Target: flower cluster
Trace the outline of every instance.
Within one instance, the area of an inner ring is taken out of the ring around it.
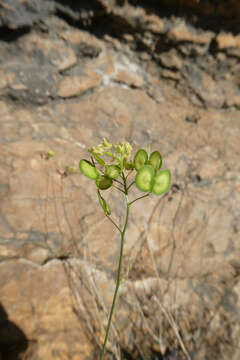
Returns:
[[[160,170],[162,163],[162,159],[161,154],[157,151],[152,152],[150,155],[143,149],[138,150],[132,161],[130,158],[133,147],[127,142],[122,142],[115,145],[111,144],[104,138],[101,144],[88,150],[91,157],[91,162],[84,159],[80,161],[79,166],[82,173],[91,179],[95,180],[98,190],[105,190],[111,187],[114,181],[117,181],[119,175],[125,181],[124,170],[136,170],[135,184],[140,191],[151,193],[158,195],[162,194],[167,191],[170,185],[171,179],[169,170]],[[106,163],[106,158],[110,158],[111,164]],[[100,166],[100,169],[97,168],[95,162]]]
[[[115,161],[117,166],[119,167],[121,171],[124,169],[131,169],[131,165],[128,161],[129,158],[131,154],[132,148],[132,146],[127,142],[122,142],[118,144],[114,145],[110,143],[104,138],[101,144],[88,150],[91,156],[101,165],[105,166],[105,165],[101,159],[99,162],[99,156],[101,156],[105,155],[111,158],[112,163],[113,162]]]

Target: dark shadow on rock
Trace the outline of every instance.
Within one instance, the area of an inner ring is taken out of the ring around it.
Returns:
[[[31,28],[27,26],[19,28],[20,29],[11,29],[6,26],[2,26],[1,28],[0,26],[0,40],[9,43],[14,42],[24,35],[30,32]]]
[[[14,322],[10,321],[6,312],[0,303],[0,360],[22,360],[21,354],[25,352],[28,347],[28,342],[27,338],[24,333]]]

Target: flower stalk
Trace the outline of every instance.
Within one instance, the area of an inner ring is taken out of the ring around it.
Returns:
[[[121,277],[123,254],[126,230],[128,225],[129,219],[130,208],[136,201],[147,197],[153,193],[156,195],[161,195],[167,191],[171,182],[170,170],[160,170],[162,163],[162,157],[158,151],[154,151],[150,155],[143,149],[138,150],[132,161],[130,158],[132,147],[128,142],[123,142],[113,145],[103,138],[102,143],[96,147],[92,147],[89,151],[91,162],[84,159],[80,160],[79,165],[80,171],[89,178],[95,181],[99,202],[106,216],[118,230],[121,236],[121,242],[117,275],[116,284],[109,316],[104,340],[99,359],[102,360],[104,355],[109,335],[113,315],[116,303],[118,292],[121,282]],[[110,186],[124,194],[125,198],[126,208],[125,221],[122,229],[111,217],[111,209],[102,195],[100,191],[108,190]],[[145,194],[129,202],[128,194],[129,189],[135,184],[140,191],[145,192]],[[135,180],[127,185],[128,176],[135,170],[136,172]],[[105,158],[110,158],[111,164],[105,163]],[[113,185],[115,181],[118,186]]]

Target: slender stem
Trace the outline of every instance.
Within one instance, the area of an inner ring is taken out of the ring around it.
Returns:
[[[93,157],[91,155],[91,160],[94,166],[95,166],[95,163]]]
[[[119,229],[121,233],[121,243],[119,260],[117,276],[116,285],[115,289],[111,308],[108,321],[105,337],[102,349],[100,355],[100,360],[104,359],[103,358],[104,353],[110,329],[113,314],[116,301],[117,297],[117,295],[121,280],[121,273],[122,265],[123,253],[125,234],[129,217],[130,204],[128,201],[127,189],[126,184],[126,180],[124,176],[123,177],[124,181],[124,185],[126,202],[126,214],[124,226],[122,231]]]
[[[123,190],[118,187],[114,185],[111,185],[114,187],[125,194],[125,192]]]
[[[122,232],[120,228],[109,215],[106,215],[107,217],[119,231],[121,234]]]
[[[150,193],[149,193],[147,194],[146,194],[138,198],[137,198],[129,203],[129,207],[131,205],[136,201],[146,197],[150,195]]]
[[[124,184],[118,180],[117,179],[113,179],[113,181],[117,182],[123,186],[124,186]]]
[[[129,190],[131,186],[135,183],[135,179],[127,188],[127,190]]]
[[[123,186],[124,184],[124,190],[126,197],[128,195],[128,191],[126,182],[126,178],[124,174],[124,172],[122,172],[122,178],[124,182]]]
[[[126,179],[127,179],[129,175],[134,171],[132,170],[130,170],[126,177]]]

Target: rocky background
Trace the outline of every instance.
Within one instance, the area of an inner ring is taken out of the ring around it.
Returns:
[[[94,360],[98,358],[114,289],[120,242],[118,234],[99,208],[94,185],[77,170],[79,159],[87,157],[87,148],[100,143],[104,136],[113,143],[125,140],[131,142],[135,151],[148,145],[162,153],[165,167],[172,171],[172,187],[165,196],[144,199],[134,205],[127,234],[124,255],[124,281],[121,288],[105,359],[220,360],[240,360],[240,161],[240,2],[236,0],[173,0],[169,1],[97,0],[79,1],[1,0],[0,5],[0,360]],[[115,221],[123,222],[122,200],[118,193],[106,191]],[[56,154],[51,160],[47,154],[52,149]],[[132,188],[132,199],[139,194]]]

